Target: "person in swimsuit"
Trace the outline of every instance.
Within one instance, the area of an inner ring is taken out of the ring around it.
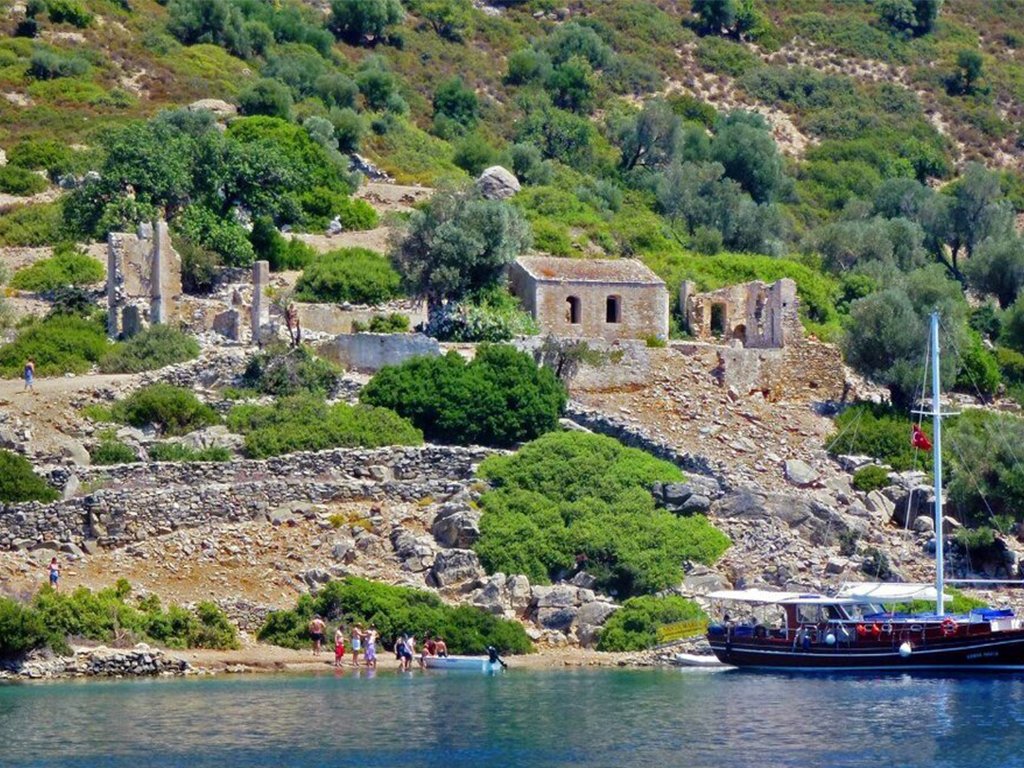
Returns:
[[[360,626],[358,624],[353,627],[351,638],[351,644],[353,656],[353,665],[358,668],[359,666],[359,656],[362,646],[363,633]]]
[[[24,391],[34,391],[34,362],[33,358],[28,358],[25,364],[23,373],[25,385],[24,387]]]
[[[375,669],[377,665],[376,650],[376,645],[378,634],[375,625],[371,624],[368,630],[364,633],[365,641],[364,658],[368,668]]]
[[[411,663],[414,655],[410,644],[411,638],[404,633],[396,644],[396,655],[400,661],[400,670],[408,672],[411,668]]]
[[[313,655],[320,655],[323,641],[326,624],[319,615],[315,615],[313,619],[309,624],[308,629],[313,646]]]
[[[445,641],[440,637],[435,637],[435,652],[438,657],[444,658],[448,656],[448,651]]]
[[[343,628],[340,624],[336,630],[334,638],[335,646],[335,658],[334,667],[341,667],[345,656],[345,633]]]
[[[49,584],[55,591],[58,589],[59,575],[59,568],[57,558],[53,557],[50,562],[48,569]]]

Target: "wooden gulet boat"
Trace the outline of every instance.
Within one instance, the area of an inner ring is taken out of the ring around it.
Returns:
[[[775,611],[773,626],[755,621],[738,625],[730,621],[710,624],[706,638],[719,661],[744,668],[822,671],[853,670],[991,670],[1024,670],[1024,622],[1008,609],[980,608],[961,615],[946,615],[944,603],[950,599],[944,593],[944,560],[942,511],[941,418],[939,391],[938,313],[931,316],[930,336],[932,387],[933,450],[934,468],[936,552],[935,581],[934,585],[867,583],[845,585],[834,596],[754,589],[721,591],[709,595],[710,600],[743,607],[750,612]],[[934,611],[914,613],[899,612],[896,607],[920,600],[934,601]]]

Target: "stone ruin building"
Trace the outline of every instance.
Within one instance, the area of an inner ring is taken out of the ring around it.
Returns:
[[[153,223],[141,223],[136,233],[109,233],[108,238],[107,291],[108,303],[108,334],[113,337],[130,337],[147,325],[166,323],[179,316],[182,294],[181,271],[181,259],[171,244],[166,221],[160,220]]]
[[[730,286],[708,293],[697,293],[695,283],[687,281],[680,286],[680,311],[687,331],[698,340],[735,340],[741,342],[744,348],[784,348],[787,342],[802,339],[803,333],[797,310],[798,304],[795,282],[790,279],[782,279],[770,285],[758,281]]]
[[[679,308],[687,330],[696,340],[719,345],[716,375],[723,386],[732,388],[741,393],[760,392],[769,399],[792,398],[822,400],[843,398],[846,378],[840,352],[836,347],[805,337],[798,311],[799,304],[795,281],[784,278],[770,285],[757,281],[730,286],[712,292],[698,293],[694,283],[684,282],[680,289]]]
[[[543,332],[562,337],[601,338],[609,341],[654,337],[667,338],[669,330],[669,296],[665,283],[644,264],[633,259],[580,259],[543,256],[528,256],[517,259],[509,269],[509,282],[512,292],[520,298],[524,307],[534,318]]]

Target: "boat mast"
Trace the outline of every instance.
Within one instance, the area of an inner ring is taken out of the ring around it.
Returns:
[[[941,449],[940,375],[939,362],[939,315],[937,311],[932,313],[930,330],[931,344],[932,390],[933,445],[934,506],[936,570],[935,587],[937,592],[935,613],[940,617],[944,615],[943,595],[944,591],[944,548],[942,518],[942,472]]]

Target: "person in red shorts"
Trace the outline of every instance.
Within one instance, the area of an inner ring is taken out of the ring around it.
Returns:
[[[334,667],[341,667],[345,656],[345,635],[343,627],[339,625],[335,632],[334,641],[335,658]]]

